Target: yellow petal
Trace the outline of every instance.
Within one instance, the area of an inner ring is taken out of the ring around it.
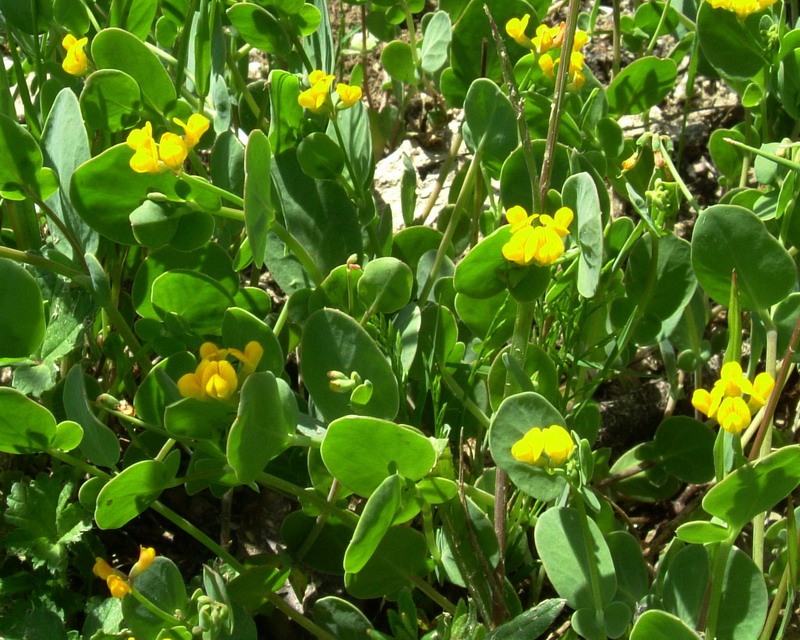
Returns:
[[[153,139],[152,130],[152,124],[148,120],[142,128],[130,130],[126,140],[126,145],[135,150],[137,150],[149,143],[149,141]]]
[[[110,575],[114,574],[114,570],[103,558],[97,557],[94,565],[92,571],[94,575],[106,581]]]
[[[194,398],[200,400],[206,400],[206,395],[197,374],[189,373],[182,376],[178,381],[177,385],[179,392],[183,397]]]
[[[767,372],[763,372],[758,374],[752,384],[753,391],[750,395],[750,400],[748,404],[751,409],[756,410],[760,408],[766,404],[775,386],[775,382],[771,375]]]
[[[189,118],[187,124],[177,118],[173,118],[173,122],[179,125],[184,131],[186,146],[190,149],[197,145],[202,137],[210,126],[210,122],[202,113],[194,113]]]
[[[131,579],[133,579],[147,569],[152,563],[156,556],[155,548],[149,547],[144,547],[140,546],[140,554],[139,559],[133,566],[129,575]]]
[[[575,34],[573,44],[573,51],[577,51],[581,49],[588,41],[588,35],[584,30],[578,29]]]
[[[62,40],[62,46],[65,50],[69,50],[73,46],[76,44],[77,40],[72,34],[67,33]]]
[[[138,148],[129,163],[131,168],[138,173],[150,173],[155,174],[162,173],[162,167],[159,163],[158,149],[155,141],[151,138]]]
[[[694,408],[708,417],[712,401],[711,395],[706,389],[696,389],[693,393],[691,402]]]
[[[159,155],[162,162],[168,167],[174,171],[181,170],[188,154],[188,149],[187,144],[184,138],[171,132],[167,132],[162,135],[159,144]]]
[[[540,68],[544,74],[548,79],[553,80],[554,78],[554,68],[555,64],[552,57],[548,54],[544,54],[538,59],[538,64]]]
[[[506,32],[518,45],[531,48],[531,41],[525,34],[530,18],[530,14],[525,14],[522,19],[514,18],[510,19],[506,24]]]
[[[508,222],[511,226],[512,233],[515,233],[525,226],[530,226],[533,219],[537,217],[536,214],[529,216],[527,212],[523,207],[517,205],[510,208],[506,211],[506,217]]]
[[[535,427],[530,430],[518,441],[512,446],[511,453],[514,458],[522,462],[529,464],[537,464],[544,449],[544,439],[541,429]]]
[[[550,460],[551,465],[558,466],[562,464],[568,459],[572,452],[575,445],[571,435],[565,428],[559,425],[553,425],[544,430],[544,451]]]
[[[112,597],[117,598],[122,598],[130,592],[130,587],[124,579],[117,575],[112,575],[108,577],[106,581]]]
[[[722,428],[726,431],[734,435],[738,434],[748,426],[751,420],[751,414],[747,405],[741,397],[726,397],[722,402],[717,413],[717,420]]]
[[[81,76],[85,74],[88,69],[88,59],[84,51],[84,47],[88,42],[88,38],[81,38],[80,40],[76,40],[67,50],[66,56],[62,63],[62,68],[68,73],[75,76]]]
[[[351,107],[361,99],[362,95],[362,90],[360,86],[352,86],[341,83],[338,83],[336,89],[337,93],[344,108],[348,108]]]

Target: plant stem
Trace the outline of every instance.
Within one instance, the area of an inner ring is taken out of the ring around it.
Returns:
[[[188,627],[184,622],[166,612],[152,602],[137,590],[135,587],[131,586],[130,594],[151,613],[167,623],[172,627],[177,626]]]
[[[432,267],[419,298],[422,304],[426,301],[435,282],[436,278],[454,234],[468,193],[471,191],[479,165],[482,148],[480,145],[476,150],[469,167],[446,229],[437,251]]]
[[[620,44],[621,36],[621,23],[620,0],[612,0],[612,8],[613,26],[612,41],[613,53],[611,79],[613,80],[618,74],[620,70],[621,56],[621,48]]]
[[[577,19],[581,4],[580,0],[569,0],[569,6],[566,24],[566,31],[562,47],[562,52],[569,52],[562,55],[563,60],[558,66],[555,87],[555,92],[548,125],[548,130],[539,187],[539,200],[543,207],[546,202],[551,176],[566,88],[569,65],[569,56],[573,46],[575,32],[577,27]]]
[[[289,249],[303,266],[318,287],[325,278],[325,276],[302,244],[281,224],[276,220],[272,222],[271,230]]]
[[[670,8],[671,0],[667,0],[664,2],[664,6],[655,30],[651,39],[646,49],[645,55],[650,55],[654,48],[660,33],[666,20],[666,16]]]
[[[601,623],[603,618],[603,606],[602,595],[597,567],[597,560],[594,555],[594,543],[589,526],[586,508],[583,498],[573,486],[572,494],[578,511],[585,548],[588,560],[588,566],[592,596],[598,623]]]
[[[74,282],[83,286],[88,286],[89,282],[88,276],[70,267],[35,254],[6,247],[0,246],[0,258],[6,258],[20,263],[29,264],[33,266],[45,269],[68,278]]]
[[[450,391],[462,402],[467,409],[478,421],[484,429],[488,429],[490,425],[490,420],[477,404],[474,403],[468,396],[466,392],[446,369],[445,363],[439,362],[438,373]]]
[[[698,215],[702,212],[701,208],[689,190],[675,166],[669,154],[662,144],[662,156],[673,178],[677,183],[679,188],[690,205]]]
[[[721,542],[716,545],[716,550],[714,566],[714,572],[711,578],[711,592],[708,605],[705,629],[705,638],[712,640],[716,639],[716,632],[719,610],[723,588],[724,578],[729,553],[732,547],[735,536],[731,536],[728,540]]]
[[[455,613],[456,607],[452,602],[440,593],[419,576],[413,575],[408,576],[411,583],[423,593],[440,606],[451,615]]]
[[[190,186],[195,186],[208,192],[216,195],[223,199],[228,201],[240,207],[244,207],[244,199],[207,181],[185,173],[180,173],[177,177]],[[244,220],[244,213],[242,212],[241,220]]]
[[[432,191],[426,203],[425,208],[421,214],[414,219],[414,224],[417,225],[425,224],[434,206],[443,187],[447,177],[455,164],[456,158],[463,139],[461,129],[453,137],[447,158],[445,160],[438,175]]]

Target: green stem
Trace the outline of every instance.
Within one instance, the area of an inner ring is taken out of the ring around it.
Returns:
[[[681,127],[677,156],[677,165],[681,167],[683,158],[686,139],[685,131],[691,106],[695,80],[699,58],[699,40],[695,32],[692,44],[687,74],[686,97],[684,103]]]
[[[186,16],[182,30],[175,70],[174,84],[176,92],[180,95],[181,90],[185,83],[184,72],[186,65],[190,43],[191,27],[196,10],[198,0],[192,0],[187,10]]]
[[[16,244],[21,250],[38,250],[42,244],[42,240],[38,220],[33,205],[30,201],[17,201],[7,200],[3,203],[3,207],[8,215],[8,223],[12,230]]]
[[[321,284],[325,278],[325,276],[302,244],[281,224],[276,219],[272,224],[271,229],[295,256],[308,273],[317,286]]]
[[[674,179],[677,183],[679,188],[689,204],[690,204],[697,214],[701,214],[701,208],[692,195],[675,166],[669,154],[662,144],[662,156]]]
[[[336,137],[343,154],[345,165],[352,182],[353,188],[360,198],[363,190],[357,182],[355,173],[352,166],[348,148],[345,144],[337,119],[333,116],[330,121],[333,125]]]
[[[655,45],[665,23],[667,14],[670,8],[671,0],[666,0],[664,3],[664,7],[660,16],[658,23],[651,39],[646,49],[645,55],[650,55],[654,49]]]
[[[443,362],[439,362],[439,366],[438,373],[449,389],[478,421],[484,429],[488,429],[490,425],[490,420],[478,405],[473,402],[468,396],[466,392],[449,372]]]
[[[287,299],[282,307],[274,326],[272,327],[274,335],[277,337],[279,336],[288,318],[288,312],[289,308],[288,299]]]
[[[448,599],[436,590],[433,587],[420,577],[416,575],[409,575],[408,578],[412,584],[451,615],[456,612],[456,606]]]
[[[138,591],[135,587],[131,586],[130,594],[151,613],[165,622],[170,625],[170,627],[180,626],[188,628],[188,625],[184,622],[176,617],[164,611]]]
[[[19,55],[16,44],[10,44],[7,48],[10,52],[12,56],[14,70],[17,82],[17,86],[23,105],[24,111],[26,118],[26,123],[37,140],[41,138],[41,127],[37,111],[35,109],[31,100],[26,78]]]
[[[450,147],[448,155],[442,166],[433,189],[426,203],[425,210],[413,220],[415,225],[420,225],[425,223],[437,201],[447,177],[455,164],[455,159],[457,155],[463,139],[460,129],[454,136]]]
[[[621,23],[620,0],[612,0],[612,11],[613,23],[612,44],[613,50],[611,79],[613,80],[618,74],[620,70],[621,58]]]
[[[55,262],[38,255],[24,251],[0,246],[0,258],[7,258],[19,263],[23,263],[48,270],[52,272],[66,277],[82,286],[88,286],[89,283],[88,276],[78,271],[60,263]]]
[[[208,192],[216,195],[223,199],[228,201],[240,207],[244,207],[244,200],[240,197],[207,181],[185,173],[181,173],[177,176],[187,184],[191,186],[195,186]],[[241,215],[241,220],[245,220],[243,211]],[[227,218],[232,216],[223,216]]]
[[[718,621],[719,607],[721,600],[724,583],[724,577],[728,558],[735,536],[731,536],[728,540],[718,543],[716,550],[713,575],[711,579],[711,591],[707,613],[705,629],[705,638],[712,640],[716,639],[716,630]]]
[[[262,472],[256,477],[256,481],[266,487],[288,496],[295,498],[298,502],[305,501],[313,503],[322,509],[330,512],[338,518],[344,523],[355,528],[359,518],[353,512],[337,507],[315,492],[307,491],[306,489],[273,475]]]
[[[455,232],[467,195],[471,191],[479,165],[482,148],[480,145],[476,150],[468,169],[451,216],[437,251],[429,274],[419,298],[422,304],[426,301],[435,281]]]
[[[71,455],[51,448],[47,453],[52,457],[81,470],[82,471],[90,475],[106,480],[110,479],[111,475],[90,464]]]
[[[756,148],[730,138],[723,138],[724,141],[734,146],[750,152],[769,160],[787,167],[795,171],[800,173],[800,164],[788,159]]]
[[[300,57],[308,73],[312,72],[314,68],[303,46],[294,31],[293,25],[289,24],[285,24],[285,30],[289,36],[295,49]],[[328,69],[323,70],[328,74]]]
[[[244,98],[256,119],[258,119],[260,109],[248,87],[246,82],[239,69],[237,62],[233,57],[228,47],[226,47],[226,57],[227,65],[231,72],[234,83]]]
[[[549,120],[547,136],[539,188],[539,197],[542,207],[547,201],[547,196],[549,188],[565,94],[569,65],[568,60],[574,41],[574,37],[577,27],[577,20],[581,4],[580,0],[570,0],[566,24],[566,32],[561,50],[568,53],[562,56],[562,63],[558,65],[555,87],[555,92]]]
[[[401,0],[401,5],[405,15],[405,20],[407,25],[411,50],[412,60],[415,68],[421,73],[419,54],[417,50],[417,45],[416,28],[414,22],[413,15],[406,0]]]
[[[143,352],[142,346],[136,337],[133,331],[116,306],[110,304],[107,306],[103,307],[111,323],[119,333],[139,363],[142,368],[144,374],[147,374],[153,365]]]
[[[583,498],[577,490],[573,487],[573,497],[578,511],[581,528],[588,560],[588,566],[592,596],[598,623],[602,623],[603,617],[603,607],[602,594],[597,566],[597,560],[594,554],[594,543],[588,523],[588,517],[585,504]]]

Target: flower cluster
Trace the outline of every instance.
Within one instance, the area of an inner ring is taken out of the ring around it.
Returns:
[[[758,374],[752,382],[745,377],[738,362],[727,362],[721,369],[720,378],[714,385],[710,392],[704,389],[695,390],[692,397],[692,404],[699,411],[710,418],[715,418],[722,428],[732,434],[738,434],[750,424],[753,412],[764,406],[775,385],[774,379],[766,372]],[[749,396],[748,402],[744,400],[743,395]]]
[[[534,263],[539,266],[550,266],[563,254],[565,248],[563,240],[569,233],[569,228],[574,216],[573,211],[567,207],[562,207],[556,211],[555,216],[534,214],[529,215],[522,206],[515,206],[507,210],[506,216],[511,227],[512,237],[503,247],[502,251],[505,258],[520,265],[527,265]],[[538,218],[539,225],[534,226],[533,222]]]
[[[62,46],[65,50],[66,54],[61,67],[68,73],[75,76],[82,76],[88,71],[89,62],[84,49],[88,42],[88,38],[84,37],[79,39],[68,33],[62,40]]]
[[[531,15],[525,14],[522,19],[513,18],[506,23],[506,33],[520,45],[530,49],[539,56],[538,61],[539,67],[548,79],[553,80],[555,75],[555,68],[561,58],[554,59],[548,52],[555,48],[562,47],[565,35],[565,22],[553,28],[541,23],[537,28],[535,37],[531,39],[525,33]],[[588,36],[585,31],[578,29],[575,34],[569,61],[569,79],[568,88],[577,91],[585,84],[585,76],[583,72],[584,54],[580,51],[588,41]],[[737,0],[728,0],[732,2]]]
[[[197,144],[204,133],[208,130],[210,123],[206,117],[199,113],[195,113],[189,117],[188,122],[184,122],[177,118],[173,118],[173,122],[184,130],[184,137],[168,131],[161,135],[160,143],[156,144],[152,131],[152,124],[148,121],[141,129],[133,129],[129,134],[126,141],[127,145],[136,152],[130,160],[130,168],[139,173],[159,174],[169,170],[180,171],[189,152]]]
[[[320,70],[313,70],[308,77],[310,88],[300,93],[298,97],[298,104],[314,113],[326,113],[335,114],[335,110],[340,110],[350,108],[362,98],[362,89],[358,86],[353,86],[342,83],[336,84],[336,92],[339,98],[334,110],[331,98],[331,87],[335,77]]]
[[[763,10],[776,2],[776,0],[706,0],[715,8],[721,8],[726,10],[735,12],[741,20],[749,15]]]
[[[239,384],[237,374],[230,362],[225,359],[228,355],[233,356],[242,363],[240,374],[244,377],[255,371],[263,355],[263,348],[257,341],[250,341],[245,347],[244,351],[235,348],[221,349],[211,342],[204,343],[200,349],[201,360],[194,373],[185,374],[179,380],[177,386],[181,395],[204,401],[211,399],[226,400],[234,394]]]
[[[152,563],[156,555],[154,548],[140,547],[140,553],[138,561],[134,565],[128,575],[118,570],[113,568],[102,558],[97,557],[92,571],[98,577],[106,581],[108,588],[113,598],[122,598],[130,592],[135,578],[147,569]]]
[[[565,428],[559,425],[552,425],[544,429],[537,427],[531,429],[518,441],[512,446],[511,453],[514,458],[522,462],[533,465],[548,465],[553,467],[562,465],[570,456],[575,446],[573,438]]]

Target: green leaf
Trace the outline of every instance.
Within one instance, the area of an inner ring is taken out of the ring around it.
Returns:
[[[614,484],[615,490],[628,497],[635,500],[655,502],[674,495],[680,488],[681,484],[675,477],[668,475],[664,469],[659,466],[650,466],[646,463],[644,470],[636,473],[619,481]],[[612,475],[630,470],[645,462],[653,460],[655,453],[651,443],[643,443],[630,449],[615,462],[610,471]]]
[[[278,20],[269,12],[253,3],[237,3],[227,10],[228,17],[243,39],[250,45],[267,53],[284,55],[291,48],[291,44],[285,31]]]
[[[630,640],[700,640],[699,636],[689,627],[677,617],[659,610],[647,610],[637,620],[631,633]]]
[[[136,588],[144,597],[163,611],[174,613],[178,611],[186,611],[187,605],[186,589],[179,569],[168,557],[157,556],[149,567],[136,578]],[[164,628],[164,620],[150,611],[130,594],[122,599],[122,610],[125,626],[138,638],[156,638]]]
[[[676,531],[676,536],[681,540],[688,543],[697,544],[706,544],[725,541],[729,539],[731,534],[730,530],[725,526],[715,523],[701,520],[687,523],[680,525]]]
[[[0,306],[0,358],[25,358],[35,352],[42,342],[45,335],[45,324],[43,300],[38,284],[31,274],[23,267],[10,259],[0,258],[0,299],[14,302]]]
[[[427,560],[427,549],[423,535],[415,530],[404,527],[398,527],[389,530],[368,563],[356,574],[349,573],[345,575],[345,587],[350,594],[357,598],[376,598],[395,593],[406,585],[411,577],[424,575],[428,571]]]
[[[461,262],[457,265],[454,278],[454,285],[457,292],[478,299],[491,298],[507,288],[507,271],[511,266],[502,254],[502,248],[511,238],[510,225],[504,225],[482,240],[471,250],[467,254]]]
[[[315,312],[308,319],[304,328],[301,344],[304,356],[301,362],[301,367],[305,384],[319,411],[329,421],[355,412],[350,404],[348,394],[335,392],[329,386],[328,371],[339,371],[348,376],[356,371],[364,381],[368,380],[374,385],[371,401],[359,409],[360,414],[393,420],[399,408],[398,388],[397,381],[388,362],[368,333],[350,317],[336,310],[324,309]]]
[[[100,529],[118,529],[150,507],[157,499],[173,478],[167,466],[162,462],[155,460],[143,460],[128,467],[105,484],[97,496],[97,506],[95,512],[95,521]],[[137,581],[137,588],[141,588]]]
[[[344,156],[340,147],[326,133],[314,132],[304,138],[298,147],[297,155],[299,163],[302,169],[309,177],[317,179],[334,180],[340,176],[344,167]]]
[[[554,425],[566,426],[564,419],[555,408],[542,396],[533,392],[526,392],[507,397],[500,405],[497,411],[493,416],[489,433],[489,442],[492,456],[498,467],[506,472],[513,483],[523,492],[543,501],[555,499],[565,487],[565,480],[563,476],[550,474],[544,468],[535,466],[519,461],[511,455],[512,446],[518,441],[533,427],[545,428]]]
[[[269,140],[272,152],[276,155],[296,146],[303,114],[303,109],[298,102],[300,91],[298,77],[280,69],[273,69],[270,73],[268,81],[270,94],[271,114],[269,134]]]
[[[220,329],[225,311],[233,305],[233,299],[221,284],[204,274],[192,271],[177,269],[158,276],[153,283],[151,298],[153,308],[163,317],[170,313],[178,314],[199,334],[217,333]]]
[[[487,640],[516,640],[523,638],[534,640],[542,636],[563,610],[565,601],[557,598],[551,598],[540,602],[535,606],[498,627],[487,636]]]
[[[595,607],[590,584],[590,564],[595,566],[603,605],[609,603],[617,590],[617,579],[611,554],[601,532],[593,520],[587,519],[587,524],[591,541],[584,540],[581,522],[581,516],[577,510],[569,507],[555,507],[546,511],[537,522],[535,530],[535,541],[537,550],[550,580],[558,594],[567,600],[570,606],[575,609]],[[591,544],[591,548],[587,548],[587,544]]]
[[[305,175],[299,164],[295,150],[288,150],[274,157],[272,172],[277,200],[275,204],[283,214],[286,228],[305,248],[326,276],[336,266],[343,265],[352,254],[360,255],[362,251],[362,240],[355,207],[341,184],[327,180],[315,180]],[[268,260],[267,266],[271,268]]]
[[[344,523],[334,516],[330,516],[325,521],[324,525],[316,539],[310,545],[303,557],[303,563],[317,571],[335,575],[343,576],[343,557],[354,526],[352,522]],[[307,517],[301,510],[289,514],[283,521],[281,525],[281,536],[291,554],[295,554],[305,545],[310,533],[315,529],[316,518]]]
[[[220,434],[228,429],[232,421],[234,413],[233,407],[226,403],[215,401],[201,401],[194,398],[183,398],[166,407],[163,420],[166,429],[170,435],[176,438],[189,438],[199,440],[212,440],[218,438]]]
[[[291,16],[291,22],[295,25],[302,36],[307,37],[315,33],[321,24],[322,16],[320,9],[311,4],[303,4],[300,8],[298,12]]]
[[[333,421],[329,426],[321,447],[322,458],[330,473],[349,489],[362,496],[370,496],[386,478],[394,473],[393,468],[404,478],[415,481],[424,477],[436,462],[436,452],[430,441],[414,428],[374,418],[360,417],[346,417]]]
[[[30,561],[34,569],[43,566],[56,575],[66,569],[68,547],[82,538],[83,533],[91,529],[91,522],[86,513],[72,498],[75,486],[69,478],[69,473],[57,473],[51,476],[41,473],[34,480],[13,483],[7,498],[7,508],[4,515],[5,522],[15,527],[5,535],[4,544],[11,553]]]
[[[164,273],[174,270],[190,270],[206,275],[223,286],[229,296],[233,296],[239,289],[239,275],[233,270],[231,258],[221,246],[211,241],[204,246],[189,252],[180,251],[170,247],[164,247],[151,252],[138,268],[131,291],[131,297],[137,312],[144,317],[158,319],[159,315],[153,307],[151,301],[152,288],[156,279]]]
[[[110,18],[112,26],[123,28],[133,34],[141,40],[146,40],[158,7],[158,0],[114,0],[111,5]]]
[[[715,435],[709,427],[695,419],[684,416],[673,416],[663,421],[656,432],[653,444],[660,463],[668,473],[687,483],[701,484],[712,480],[714,476],[713,451]]]
[[[57,173],[59,181],[64,187],[51,196],[46,203],[63,223],[81,248],[86,252],[96,253],[99,239],[98,234],[87,225],[79,216],[72,203],[68,186],[76,169],[91,158],[89,143],[78,99],[70,88],[60,90],[50,111],[42,133],[41,143],[45,166],[49,167]],[[73,249],[57,225],[50,225],[50,231],[58,241],[53,243],[58,251],[74,260]]]
[[[614,531],[606,536],[606,541],[614,563],[617,579],[617,592],[614,599],[624,602],[632,608],[646,595],[649,587],[649,577],[648,568],[644,560],[638,540],[631,534],[626,531]]]
[[[393,313],[404,307],[410,301],[413,283],[413,276],[409,267],[398,259],[391,257],[376,258],[369,262],[363,271],[363,275],[358,281],[357,288],[359,296],[368,307],[379,313]]]
[[[136,36],[119,28],[109,28],[99,32],[91,42],[92,57],[98,69],[116,69],[129,75],[138,83],[145,98],[163,113],[167,110],[169,103],[175,100],[176,96],[174,85],[164,66],[155,54]]]
[[[742,22],[734,12],[719,8],[715,9],[708,3],[700,3],[697,14],[697,31],[702,52],[713,68],[725,76],[733,79],[750,80],[765,66],[764,49],[759,32],[759,14],[751,15]]]
[[[83,438],[84,434],[82,427],[77,422],[66,420],[57,425],[56,433],[51,444],[51,448],[63,451],[70,451],[79,446]]]
[[[742,309],[752,311],[766,309],[782,300],[794,289],[797,278],[797,269],[791,257],[781,245],[769,232],[762,221],[751,211],[735,205],[715,205],[705,210],[698,218],[692,237],[692,265],[701,286],[715,301],[727,306],[730,299],[731,272],[736,271]]]
[[[737,185],[740,177],[743,163],[743,151],[729,143],[724,139],[729,138],[745,144],[746,139],[743,133],[735,129],[718,129],[711,134],[708,144],[708,148],[713,162],[727,180],[729,185]]]
[[[411,47],[408,43],[398,40],[394,40],[386,45],[381,52],[381,64],[386,71],[395,81],[414,86],[417,82],[417,75],[415,66],[413,60]]]
[[[326,596],[315,603],[313,609],[313,618],[317,625],[329,632],[338,640],[362,640],[368,637],[373,627],[366,616],[354,605],[347,601],[334,596]]]
[[[770,510],[796,488],[800,482],[800,445],[793,445],[779,449],[755,463],[748,463],[737,469],[711,489],[703,499],[703,508],[710,514],[723,520],[733,529],[738,530],[759,514]]]
[[[275,215],[270,196],[270,164],[271,152],[269,140],[261,130],[255,130],[250,134],[245,150],[244,214],[246,227],[255,266],[263,267],[266,248],[266,237],[275,219]]]
[[[517,362],[525,376],[530,380],[530,389],[525,389],[535,391],[542,396],[549,402],[554,403],[559,401],[558,377],[555,365],[552,360],[544,350],[537,345],[529,343],[527,349],[524,363]],[[506,346],[498,353],[491,366],[487,382],[491,407],[495,410],[499,407],[505,396],[505,388],[508,369],[504,362],[503,356],[510,351],[510,346]],[[519,393],[522,389],[515,375],[509,395]]]
[[[635,61],[623,69],[610,84],[606,92],[610,112],[617,115],[642,113],[651,107],[657,105],[670,91],[674,87],[677,75],[677,66],[672,59],[661,59],[654,56],[646,56]]]
[[[355,175],[351,177],[349,169],[345,164],[345,173],[356,190],[368,190],[371,186],[375,165],[369,116],[363,102],[359,101],[353,107],[339,112],[337,119],[341,136],[341,140],[337,135],[332,121],[328,124],[327,132],[328,136],[339,141],[343,151],[350,160],[350,164]]]
[[[292,424],[287,419],[287,413],[282,406],[284,400],[279,389],[279,382],[271,372],[253,373],[246,379],[242,387],[238,413],[228,435],[226,455],[229,463],[236,473],[237,479],[243,484],[251,484],[269,462],[290,446],[289,436],[295,431],[296,423]]]
[[[572,176],[564,184],[562,194],[563,204],[571,209],[577,215],[577,238],[581,251],[578,269],[578,291],[583,297],[592,298],[596,291],[603,262],[603,232],[602,213],[595,183],[588,173],[583,172]]]
[[[766,619],[769,600],[763,572],[755,564],[749,555],[734,547],[728,559],[722,590],[722,599],[720,603],[717,636],[722,640],[745,640],[758,637]]]
[[[283,372],[285,360],[282,349],[274,333],[270,327],[251,313],[243,309],[232,307],[225,312],[222,325],[222,336],[225,347],[239,349],[243,351],[248,343],[252,341],[258,342],[264,350],[261,360],[256,368],[256,371],[270,371],[276,376],[280,376]]]
[[[504,161],[518,145],[516,114],[509,100],[494,82],[484,78],[479,78],[472,83],[468,91],[464,105],[465,122],[468,129],[465,133],[465,140],[471,151],[475,152],[480,148],[482,161],[498,178]]]
[[[34,137],[22,126],[4,114],[0,114],[0,154],[5,159],[0,165],[0,195],[11,200],[24,200],[30,192],[44,200],[49,199],[58,188],[58,181],[50,169],[42,170],[43,159],[42,153]]]
[[[81,94],[81,107],[87,124],[95,129],[114,132],[129,128],[137,124],[140,118],[139,113],[142,108],[142,95],[138,83],[128,74],[115,69],[101,69],[91,74],[87,79]]]
[[[428,73],[434,73],[442,67],[447,60],[448,49],[452,36],[452,25],[449,14],[444,11],[436,11],[432,15],[425,28],[423,36],[423,41],[420,54],[421,68]]]
[[[350,542],[345,553],[343,566],[345,571],[351,573],[358,573],[370,559],[386,533],[389,529],[401,505],[401,495],[402,477],[397,474],[392,474],[381,482],[381,483],[369,497],[364,508]]]
[[[65,379],[63,398],[64,408],[68,418],[80,424],[84,432],[84,436],[80,444],[80,450],[89,460],[98,465],[108,467],[113,467],[119,459],[120,445],[114,432],[97,418],[90,408],[86,393],[84,374],[81,366],[78,362],[70,370]]]

